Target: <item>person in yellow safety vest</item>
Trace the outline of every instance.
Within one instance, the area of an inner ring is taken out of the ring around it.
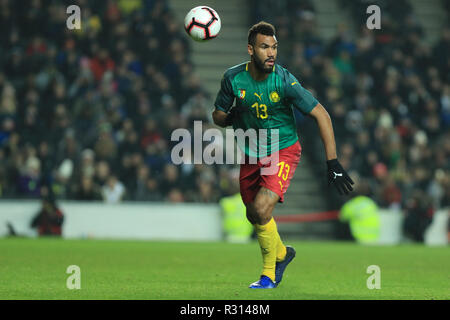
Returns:
[[[246,208],[242,200],[240,193],[231,196],[225,197],[220,200],[220,205],[222,209],[223,215],[223,224],[225,235],[226,240],[232,242],[245,242],[249,241],[253,232],[253,227],[248,221],[246,217]]]
[[[350,225],[350,230],[353,237],[358,243],[367,244],[373,244],[378,242],[380,234],[380,217],[377,204],[372,199],[360,193],[355,197],[354,197],[345,203],[341,208],[339,218],[341,222],[348,222]]]
[[[235,170],[231,170],[228,174],[229,191],[231,195],[223,198],[219,202],[223,216],[223,227],[225,235],[225,239],[230,242],[246,242],[250,240],[254,230],[254,228],[250,222],[246,219],[246,209],[239,191],[239,169]]]

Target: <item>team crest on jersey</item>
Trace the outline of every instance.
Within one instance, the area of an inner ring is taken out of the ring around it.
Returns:
[[[275,103],[280,101],[280,98],[277,92],[276,91],[272,91],[270,94],[270,99],[272,102],[276,102]]]
[[[245,98],[245,94],[247,92],[243,89],[239,89],[239,99],[243,99]]]

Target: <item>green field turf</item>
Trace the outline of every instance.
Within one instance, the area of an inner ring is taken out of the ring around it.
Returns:
[[[262,265],[259,248],[256,242],[247,244],[158,242],[136,241],[36,239],[6,238],[0,240],[0,299],[162,299],[175,300],[184,299],[205,300],[230,299],[237,300],[250,299],[254,300],[267,299],[275,300],[332,299],[450,299],[450,249],[445,247],[427,247],[419,245],[384,246],[363,246],[351,243],[315,242],[287,242],[296,248],[297,256],[288,268],[282,283],[274,290],[252,290],[247,288],[250,283],[257,280]],[[66,270],[69,265],[78,265],[81,270],[81,290],[69,290],[66,286],[67,275]],[[381,289],[368,290],[366,283],[369,276],[366,272],[369,265],[378,265],[381,269]]]

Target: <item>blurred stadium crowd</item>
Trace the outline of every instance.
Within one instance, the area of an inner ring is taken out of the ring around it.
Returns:
[[[228,166],[189,165],[177,166],[170,163],[171,133],[176,128],[192,128],[194,119],[209,122],[213,99],[205,93],[190,61],[187,37],[165,0],[75,1],[82,9],[82,29],[73,31],[66,28],[66,9],[73,1],[33,0],[25,11],[20,1],[0,0],[0,198],[39,198],[41,185],[49,186],[58,199],[119,201],[123,199],[134,200],[184,202],[216,202],[228,192],[236,172]],[[348,7],[360,25],[360,32],[354,38],[345,25],[341,25],[332,41],[324,41],[317,33],[314,9],[311,1],[251,1],[252,23],[263,19],[275,24],[280,42],[280,63],[288,68],[328,109],[333,119],[341,162],[382,207],[429,205],[435,207],[450,206],[450,132],[450,28],[444,29],[440,41],[429,48],[423,40],[424,34],[406,0],[396,1],[383,7],[382,30],[370,31],[365,27],[366,16],[364,0],[341,1],[342,7]],[[313,143],[311,157],[318,162],[325,161],[314,151],[322,148],[320,139],[308,133],[314,124],[307,120],[301,123],[300,131],[305,143]],[[418,199],[414,204],[405,199]]]
[[[0,98],[0,196],[6,198],[26,198],[39,197],[41,186],[48,186],[57,199],[97,200],[113,202],[123,200],[216,202],[222,194],[217,191],[218,174],[227,184],[230,175],[218,173],[212,167],[199,165],[178,167],[170,163],[171,133],[176,128],[192,126],[193,120],[206,121],[212,105],[202,89],[189,61],[189,46],[183,29],[173,15],[166,0],[67,1],[33,0],[25,11],[17,1],[0,0]],[[82,10],[82,30],[69,30],[66,26],[66,8],[75,2]],[[226,194],[226,186],[220,190]]]
[[[450,206],[450,24],[443,28],[439,42],[427,46],[423,27],[418,22],[408,0],[390,1],[376,1],[382,12],[381,29],[371,31],[366,26],[367,15],[366,7],[374,2],[362,0],[340,0],[341,7],[349,11],[358,32],[353,37],[348,21],[337,26],[335,38],[325,42],[318,33],[313,2],[288,0],[276,2],[267,1],[253,1],[254,21],[264,19],[277,25],[281,47],[289,43],[282,56],[289,58],[282,62],[318,99],[328,110],[332,118],[337,142],[340,161],[356,180],[361,192],[372,196],[380,206],[426,211],[431,215],[433,210]],[[308,153],[319,163],[323,161],[323,146],[311,120],[300,123],[300,135],[302,143],[312,143],[313,152]],[[442,0],[447,14],[450,19],[450,2]]]

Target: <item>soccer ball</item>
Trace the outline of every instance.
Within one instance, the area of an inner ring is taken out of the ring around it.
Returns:
[[[199,6],[190,10],[185,17],[184,22],[185,29],[189,36],[196,41],[206,41],[215,38],[218,34],[221,28],[221,21],[219,16],[215,10],[209,7],[205,6]]]

